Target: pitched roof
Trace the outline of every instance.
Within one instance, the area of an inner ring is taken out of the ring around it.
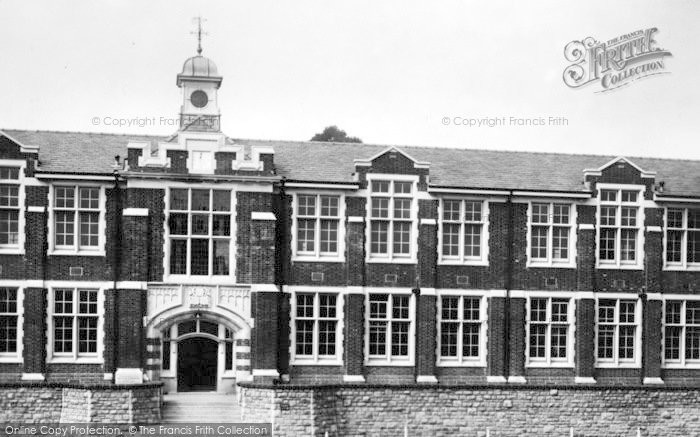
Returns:
[[[583,170],[601,167],[616,157],[610,156],[500,151],[455,148],[396,146],[414,159],[430,163],[430,185],[442,186],[557,191],[583,191]],[[136,135],[43,131],[3,130],[10,136],[24,145],[38,146],[41,171],[76,173],[111,173],[114,155],[126,156],[128,141],[166,141],[169,137]],[[231,139],[236,143],[254,146],[271,146],[275,152],[275,163],[278,174],[292,180],[334,182],[352,182],[355,159],[367,159],[387,149],[386,145],[377,145],[349,143],[300,142],[265,140]],[[657,172],[656,181],[665,181],[665,193],[681,196],[700,196],[700,160],[684,160],[634,157],[628,159],[646,171]]]

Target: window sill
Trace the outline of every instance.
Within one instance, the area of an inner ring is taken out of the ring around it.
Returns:
[[[390,367],[411,367],[415,365],[413,360],[397,360],[375,359],[372,358],[365,362],[365,366],[374,367],[379,367],[383,366]]]
[[[55,250],[49,252],[47,256],[86,256],[105,257],[107,253],[103,250],[99,250],[89,251],[83,250],[79,251],[71,250],[57,249],[53,249]]]
[[[577,269],[576,264],[572,263],[557,263],[537,262],[533,262],[529,261],[525,264],[527,268],[550,268],[573,269]]]
[[[395,258],[367,258],[364,262],[371,264],[417,264],[417,258],[399,258],[393,257]]]
[[[96,357],[81,357],[77,358],[69,357],[53,357],[46,362],[49,364],[103,364],[104,360],[100,358]]]
[[[445,368],[460,367],[486,367],[486,361],[464,361],[460,362],[454,361],[446,361],[438,359],[436,366]]]
[[[447,259],[438,260],[438,265],[451,266],[487,266],[489,265],[488,261],[480,260],[464,260],[466,261]]]
[[[324,257],[324,256],[299,255],[298,255],[296,255],[291,258],[291,262],[318,262],[341,263],[345,263],[345,258],[340,256],[333,257],[333,256]]]
[[[614,368],[612,369],[619,368],[637,368],[637,369],[641,368],[641,364],[639,363],[626,363],[600,362],[596,362],[594,366],[596,368]]]
[[[5,255],[24,255],[25,253],[26,252],[22,249],[9,247],[5,248],[0,247],[0,254]]]
[[[700,265],[690,265],[685,267],[680,265],[664,265],[663,270],[664,271],[700,271]]]
[[[553,362],[549,363],[543,362],[531,362],[525,364],[525,368],[574,368],[575,364],[572,362]]]
[[[700,370],[700,363],[694,362],[696,363],[689,363],[685,364],[677,363],[662,363],[661,369],[675,370],[681,370],[685,369],[690,370]]]
[[[291,360],[290,363],[291,365],[302,366],[342,366],[344,361],[340,360],[316,360],[318,361],[311,360],[297,359],[295,360]]]
[[[180,283],[186,285],[237,285],[235,277],[231,275],[212,276],[202,275],[164,275],[163,282],[164,284],[173,283]]]
[[[634,264],[635,265],[619,264],[621,265],[611,264],[602,264],[598,263],[596,266],[596,269],[605,270],[643,270],[643,266]]]
[[[24,362],[23,361],[22,357],[18,356],[0,356],[0,363],[7,364],[21,364]]]

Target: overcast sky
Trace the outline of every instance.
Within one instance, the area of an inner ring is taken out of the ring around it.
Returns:
[[[234,138],[305,140],[333,123],[367,143],[416,145],[700,159],[700,25],[700,2],[686,1],[433,1],[340,1],[318,0],[290,1],[42,1],[0,0],[0,45],[2,57],[0,72],[0,128],[157,134],[171,134],[176,128],[159,120],[177,118],[181,97],[175,81],[185,59],[197,53],[191,18],[201,14],[205,19],[204,55],[215,61],[224,79],[219,95],[223,130]],[[657,27],[656,44],[673,54],[664,60],[667,74],[646,78],[613,92],[595,93],[600,87],[567,88],[561,74],[568,64],[563,54],[565,44],[590,36],[602,41],[649,27]],[[455,117],[549,118],[566,117],[568,126],[517,126],[471,127],[454,125]],[[105,124],[105,119],[155,118],[155,125],[122,127]]]

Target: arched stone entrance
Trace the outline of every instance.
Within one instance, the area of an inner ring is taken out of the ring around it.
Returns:
[[[250,363],[250,320],[249,290],[231,287],[154,286],[149,288],[147,321],[148,351],[147,375],[153,380],[162,380],[166,392],[200,391],[204,390],[225,393],[235,392],[235,382],[251,380]]]

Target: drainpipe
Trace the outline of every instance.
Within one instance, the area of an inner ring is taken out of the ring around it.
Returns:
[[[414,342],[414,351],[413,355],[414,363],[414,377],[412,381],[417,382],[417,378],[419,374],[418,362],[419,344],[420,321],[419,312],[419,304],[420,296],[421,292],[419,284],[416,284],[416,288],[412,289],[412,293],[414,294],[415,298],[414,300],[415,302],[414,306],[416,315],[415,319]]]
[[[513,191],[511,189],[506,200],[506,204],[508,217],[508,221],[506,245],[506,261],[504,283],[506,292],[506,296],[504,306],[505,317],[504,336],[504,376],[507,382],[510,372],[510,361],[511,353],[509,341],[511,328],[510,309],[510,293],[512,286],[513,256],[514,224],[514,210],[512,202]]]
[[[117,368],[118,333],[114,331],[118,328],[119,312],[117,301],[117,284],[120,266],[120,246],[121,248],[120,234],[122,218],[119,186],[119,176],[118,169],[114,168],[114,174],[113,201],[115,214],[114,218],[115,222],[113,230],[113,242],[111,254],[111,262],[113,270],[113,288],[114,298],[113,319],[112,323],[113,327],[113,331],[112,346],[113,350],[112,357],[112,369],[115,373]],[[115,158],[118,162],[118,157]]]
[[[281,333],[285,331],[281,330],[283,318],[281,313],[284,296],[284,288],[286,281],[286,276],[287,270],[286,266],[287,256],[287,214],[285,202],[286,195],[285,186],[286,178],[282,177],[280,181],[278,204],[277,213],[279,216],[276,221],[276,245],[275,254],[277,259],[275,263],[276,267],[275,281],[279,288],[278,297],[276,301],[277,305],[278,331],[277,342],[277,370],[279,374],[279,379],[274,383],[286,382],[282,376],[282,367],[281,352],[283,340]]]
[[[647,338],[646,339],[645,325],[647,324],[646,320],[647,296],[646,290],[646,286],[642,286],[639,291],[639,297],[641,301],[641,330],[642,328],[641,337],[641,346],[640,369],[640,385],[644,386],[645,370],[645,353],[647,348],[646,344]]]

